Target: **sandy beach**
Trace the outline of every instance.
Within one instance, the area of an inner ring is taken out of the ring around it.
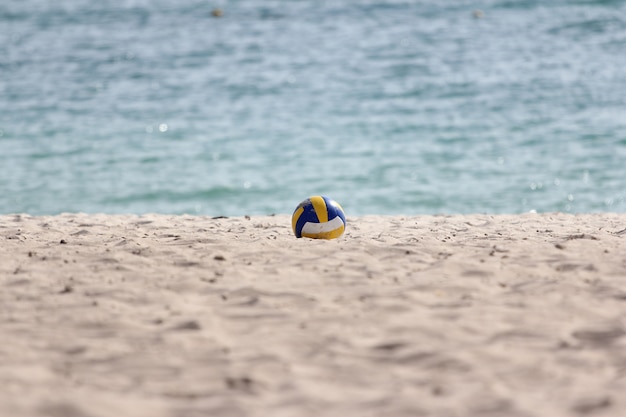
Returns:
[[[348,217],[347,234],[332,242],[294,238],[289,216],[218,218],[190,216],[65,214],[47,217],[3,215],[0,223],[0,416],[103,417],[119,416],[148,417],[239,416],[271,417],[486,416],[626,416],[626,214],[558,214]]]

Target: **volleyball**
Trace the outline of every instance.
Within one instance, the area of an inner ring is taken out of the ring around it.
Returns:
[[[294,234],[298,238],[304,237],[316,239],[335,239],[342,235],[345,229],[346,223],[345,215],[341,206],[333,200],[325,196],[313,196],[301,202],[297,207],[292,216],[292,226]]]

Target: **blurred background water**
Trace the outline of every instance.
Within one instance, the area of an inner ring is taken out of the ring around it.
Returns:
[[[290,213],[304,197],[323,193],[339,201],[349,215],[384,214],[486,213],[626,211],[626,2],[618,0],[481,0],[364,0],[342,1],[304,0],[176,0],[3,0],[0,4],[0,213],[52,214],[66,212],[144,213],[148,212],[223,215]],[[215,7],[223,11],[221,18],[211,16]]]

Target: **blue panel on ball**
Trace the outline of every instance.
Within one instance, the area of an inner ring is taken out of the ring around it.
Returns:
[[[341,218],[345,226],[346,222],[345,215],[341,207],[333,200],[325,196],[322,196],[326,203],[326,205],[328,213],[328,219],[331,220],[338,216]]]
[[[295,231],[298,238],[302,237],[302,229],[305,223],[309,222],[318,223],[319,221],[318,217],[312,204],[308,198],[300,204],[298,208],[302,207],[304,211],[302,213],[298,219],[296,223],[296,229]]]

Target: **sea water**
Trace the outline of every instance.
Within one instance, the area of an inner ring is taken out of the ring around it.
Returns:
[[[626,2],[618,0],[481,0],[333,0],[214,0],[3,0],[0,4],[0,213],[54,214],[64,212],[144,213],[148,212],[229,215],[289,213],[308,195],[325,194],[340,202],[348,214],[520,213],[532,211],[599,212],[626,211]],[[211,14],[217,7],[224,13],[219,18]]]

